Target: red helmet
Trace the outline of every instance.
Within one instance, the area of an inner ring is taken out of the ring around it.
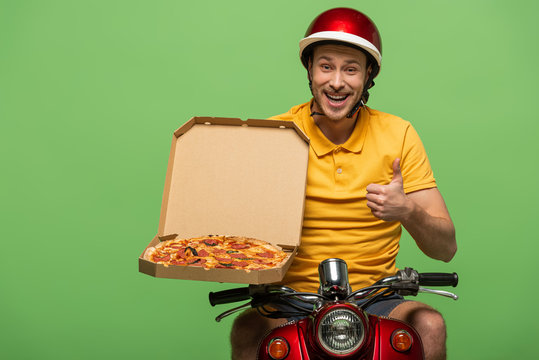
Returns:
[[[308,59],[311,45],[325,41],[332,41],[343,42],[359,48],[371,56],[378,66],[373,68],[376,72],[372,78],[376,76],[381,65],[381,38],[375,24],[364,14],[356,10],[348,8],[334,8],[324,12],[314,19],[307,30],[305,36],[300,42],[300,57],[303,64],[307,69]]]

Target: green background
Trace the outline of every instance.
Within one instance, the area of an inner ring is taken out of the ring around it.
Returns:
[[[384,61],[369,106],[410,119],[424,141],[440,187],[456,225],[459,251],[449,265],[426,258],[407,235],[397,262],[425,271],[456,271],[460,274],[459,301],[433,296],[419,297],[442,311],[447,319],[449,356],[453,359],[484,359],[533,358],[538,327],[536,318],[537,230],[538,127],[536,114],[538,73],[537,16],[539,7],[535,1],[248,1],[138,1],[0,0],[0,110],[2,258],[0,266],[0,359],[66,359],[157,358],[228,359],[228,334],[233,318],[217,323],[212,319],[227,307],[213,308],[207,302],[207,292],[228,288],[230,284],[160,279],[138,273],[137,258],[156,232],[172,131],[192,116],[211,116],[267,118],[309,98],[305,73],[298,59],[298,42],[313,17],[327,8],[342,5],[361,9],[376,22],[382,34]]]

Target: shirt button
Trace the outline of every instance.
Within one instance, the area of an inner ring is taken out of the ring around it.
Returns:
[[[342,148],[338,147],[333,151],[336,153],[340,151],[341,149]]]
[[[342,168],[338,168],[337,171],[338,174],[341,174],[342,172]]]

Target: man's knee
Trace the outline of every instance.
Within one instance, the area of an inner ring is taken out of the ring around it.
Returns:
[[[416,327],[420,327],[426,331],[434,335],[438,336],[440,340],[445,340],[446,334],[446,329],[445,322],[442,315],[434,309],[430,308],[423,308],[425,309],[418,310],[416,315],[412,322]]]
[[[243,344],[263,335],[262,333],[267,331],[269,327],[267,319],[258,314],[257,310],[251,309],[243,312],[235,319],[231,331],[231,335],[230,335],[232,344],[239,343]]]
[[[284,322],[286,320],[275,320],[266,318],[262,316],[254,309],[250,309],[243,312],[236,318],[232,326],[230,337],[232,352],[232,360],[251,359],[256,358],[256,354],[259,343],[268,332],[273,328]]]
[[[446,328],[444,320],[440,313],[428,305],[419,302],[412,301],[405,302],[396,307],[390,314],[391,317],[401,320],[411,325],[419,334],[422,340],[426,359],[445,359],[446,355]]]
[[[439,312],[428,305],[414,301],[409,301],[401,304],[392,311],[389,316],[406,322],[412,325],[417,330],[421,329],[432,334],[443,334],[445,339],[445,323],[443,317]]]

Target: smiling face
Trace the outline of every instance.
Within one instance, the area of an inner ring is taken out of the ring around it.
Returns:
[[[367,57],[362,51],[347,46],[330,44],[317,46],[314,50],[313,55],[309,63],[309,75],[312,82],[312,91],[315,101],[312,110],[323,113],[330,120],[337,121],[346,117],[361,98],[364,86],[372,69],[367,67]]]

